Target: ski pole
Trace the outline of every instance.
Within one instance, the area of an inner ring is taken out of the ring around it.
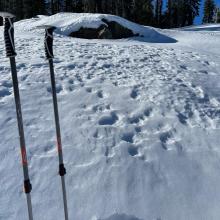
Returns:
[[[17,74],[16,63],[15,56],[16,56],[14,40],[14,26],[13,24],[15,16],[9,13],[5,12],[0,12],[0,16],[4,18],[4,35],[6,51],[6,55],[10,60],[11,69],[13,85],[15,103],[16,107],[17,121],[19,134],[20,142],[20,148],[22,161],[24,180],[24,191],[26,195],[27,201],[29,220],[33,220],[32,207],[31,198],[31,194],[32,186],[30,182],[29,176],[28,163],[26,151],[25,139],[24,132],[22,115],[20,99],[19,88]]]
[[[59,161],[59,174],[61,178],[63,197],[64,208],[65,220],[68,220],[68,214],[67,199],[65,181],[65,177],[66,171],[63,160],[63,154],[61,136],[60,126],[59,117],[58,106],[57,101],[56,86],[54,70],[53,59],[54,58],[53,51],[53,32],[56,28],[52,26],[44,26],[45,30],[45,39],[44,43],[45,49],[46,58],[49,62],[50,72],[51,83],[53,100],[54,112],[55,121],[56,129],[57,142],[57,146]]]

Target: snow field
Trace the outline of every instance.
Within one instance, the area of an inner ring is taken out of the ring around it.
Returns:
[[[182,32],[178,31],[169,31],[168,35],[178,40],[177,44],[152,44],[139,41],[139,38],[121,41],[91,41],[75,39],[59,35],[55,36],[54,53],[56,57],[54,61],[56,76],[64,154],[67,171],[67,185],[70,219],[113,220],[199,220],[203,219],[218,220],[220,215],[219,211],[220,191],[218,186],[220,181],[219,158],[220,97],[219,54],[217,50],[220,46],[217,42],[216,37],[194,32],[184,32],[189,42],[183,41]],[[55,134],[48,63],[44,59],[43,32],[24,32],[17,26],[16,48],[18,53],[17,60],[27,147],[30,164],[30,172],[33,189],[32,193],[34,217],[41,220],[63,219],[63,212],[60,179],[57,175],[58,160],[55,145]],[[22,171],[20,166],[19,147],[9,64],[8,59],[2,58],[0,65],[0,147],[0,175],[0,219],[22,220],[27,218],[25,198],[22,189]],[[214,53],[211,47],[200,48],[208,39],[215,46]],[[0,37],[0,54],[4,55],[3,39]]]

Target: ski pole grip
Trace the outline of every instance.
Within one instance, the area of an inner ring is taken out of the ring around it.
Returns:
[[[52,59],[54,58],[53,51],[53,33],[55,29],[55,27],[49,27],[51,28],[46,28],[45,31],[46,31],[45,36],[45,50],[46,58],[48,59]]]
[[[7,57],[13,57],[17,55],[15,51],[14,34],[14,26],[13,21],[14,23],[14,18],[12,18],[6,17],[4,20],[4,36],[5,40],[6,54]]]

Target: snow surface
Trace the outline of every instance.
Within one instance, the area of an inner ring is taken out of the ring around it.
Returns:
[[[66,178],[70,216],[70,220],[204,220],[220,220],[219,206],[220,202],[220,154],[219,143],[220,121],[220,32],[203,32],[180,30],[154,30],[146,27],[146,31],[160,34],[176,40],[176,43],[149,43],[149,37],[128,39],[117,41],[76,39],[57,34],[54,41],[55,68],[65,162],[67,170]],[[55,143],[55,133],[48,64],[44,57],[43,39],[45,33],[34,28],[27,30],[32,20],[26,20],[15,24],[18,74],[20,85],[26,141],[30,166],[30,175],[33,187],[32,193],[34,218],[44,220],[64,219],[60,178],[57,174],[58,161]],[[19,143],[9,62],[5,56],[3,38],[0,38],[0,52],[1,56],[0,69],[0,186],[0,219],[9,220],[27,220],[26,200],[22,189],[23,179],[20,163]],[[68,13],[66,22],[64,14],[56,15],[59,19],[53,24],[60,24],[65,30],[65,23],[71,25]],[[33,25],[41,25],[34,18]],[[3,27],[0,31],[3,37]]]

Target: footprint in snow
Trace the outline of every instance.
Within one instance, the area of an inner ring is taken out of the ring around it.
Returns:
[[[177,115],[178,119],[181,124],[186,125],[187,123],[188,117],[186,116],[182,113],[178,113]]]
[[[68,82],[69,84],[73,85],[74,84],[74,80],[73,79],[69,79]]]
[[[93,92],[92,91],[92,89],[93,88],[90,87],[86,88],[86,91],[89,93]]]
[[[132,99],[136,99],[138,96],[138,91],[136,87],[134,87],[131,92],[130,96]]]
[[[24,75],[19,79],[23,82],[23,81],[27,81],[25,80],[30,76],[28,75]]]
[[[199,73],[205,74],[208,75],[209,74],[208,71],[204,70],[200,70]]]
[[[1,86],[5,87],[9,89],[12,88],[12,82],[10,81],[3,81],[1,84]]]
[[[115,82],[111,83],[116,87],[118,87],[118,82],[117,81]]]
[[[76,78],[77,80],[82,83],[83,81],[81,77],[81,75],[80,77],[77,73]]]
[[[138,148],[132,145],[128,147],[128,151],[129,155],[133,157],[139,154],[138,149]]]
[[[183,80],[178,78],[177,77],[176,82],[181,83],[183,82]]]
[[[70,64],[65,67],[70,70],[71,70],[75,69],[76,65],[72,64]]]
[[[102,112],[106,110],[110,110],[111,109],[111,105],[109,104],[105,105],[101,104],[102,105],[96,105],[92,107],[92,111],[95,112]]]
[[[145,119],[141,116],[136,115],[138,116],[133,116],[129,118],[128,119],[129,123],[132,124],[137,124],[141,121],[139,120],[143,120]]]
[[[151,114],[153,110],[152,108],[148,108],[144,110],[144,115],[147,117],[149,117]]]
[[[103,92],[101,90],[97,92],[97,96],[100,98],[103,98]]]
[[[54,149],[54,147],[52,143],[51,145],[47,145],[43,147],[44,152],[48,153],[49,152]]]
[[[99,120],[99,122],[98,120],[99,125],[111,125],[115,124],[118,120],[118,117],[116,113],[112,112],[110,114],[102,116]]]
[[[167,145],[168,140],[172,137],[172,133],[169,131],[167,132],[165,132],[161,134],[159,138],[160,138],[161,143],[162,147],[164,150],[168,150]]]
[[[11,93],[8,89],[3,87],[4,88],[0,88],[0,98],[1,98],[11,95]]]
[[[201,63],[205,66],[209,66],[210,65],[209,61],[202,61]]]
[[[88,74],[86,78],[88,79],[92,79],[93,77],[93,75],[92,74]]]
[[[63,90],[63,89],[62,85],[56,85],[56,92],[59,93]],[[52,88],[51,87],[47,87],[47,91],[50,93],[52,93]]]
[[[186,65],[180,65],[180,68],[184,70],[187,70],[188,69]]]
[[[135,126],[135,130],[138,134],[139,133],[142,131],[141,127],[137,126],[136,128]]]
[[[71,85],[66,89],[70,92],[72,92],[74,90],[74,86],[72,85]]]
[[[121,140],[122,140],[129,143],[133,143],[134,133],[132,132],[127,132],[123,134],[121,138]]]
[[[132,116],[128,118],[128,122],[131,124],[137,124],[141,121],[143,121],[147,119],[149,117],[150,117],[153,110],[152,108],[147,108],[142,112],[144,113],[137,114]]]

